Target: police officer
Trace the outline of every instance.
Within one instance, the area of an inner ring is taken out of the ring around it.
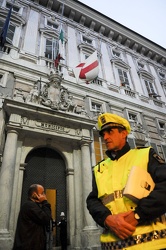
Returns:
[[[61,219],[61,220],[57,225],[60,229],[60,238],[61,246],[61,250],[67,250],[67,220],[65,218],[65,213],[63,212],[62,211],[60,215]]]
[[[123,249],[140,250],[144,249],[151,250],[164,249],[166,246],[166,225],[159,219],[166,211],[166,165],[163,159],[155,153],[154,149],[150,147],[131,149],[127,141],[127,136],[131,130],[129,122],[125,119],[115,114],[106,113],[98,116],[98,121],[99,133],[103,138],[107,147],[106,155],[109,157],[95,166],[93,173],[92,190],[87,198],[87,207],[94,220],[104,229],[100,237],[102,249]],[[139,199],[137,203],[131,199],[124,196],[123,191],[127,182],[129,174],[133,166],[136,166],[149,172],[155,184],[154,188],[147,197]]]

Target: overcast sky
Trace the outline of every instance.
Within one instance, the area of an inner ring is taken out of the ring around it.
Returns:
[[[163,47],[166,48],[166,0],[79,0],[79,1],[100,12],[116,21],[143,36]]]

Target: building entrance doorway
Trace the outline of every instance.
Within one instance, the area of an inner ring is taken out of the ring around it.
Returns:
[[[66,169],[64,161],[60,154],[56,151],[50,148],[43,147],[36,149],[32,150],[27,156],[25,161],[26,165],[24,173],[23,184],[22,192],[21,205],[26,201],[27,197],[27,193],[30,185],[35,184],[41,184],[45,189],[48,201],[51,205],[53,220],[55,220],[57,224],[60,220],[60,215],[62,211],[67,215],[66,192]],[[59,228],[55,227],[53,231],[53,246],[60,246]]]

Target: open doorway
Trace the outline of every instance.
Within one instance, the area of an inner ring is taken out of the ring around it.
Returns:
[[[51,204],[52,218],[56,225],[57,220],[56,213],[56,189],[46,189],[45,191],[48,202]],[[53,246],[56,246],[56,238],[57,230],[56,226],[54,227],[53,228]]]
[[[22,192],[21,205],[26,201],[27,197],[27,193],[30,185],[35,184],[41,184],[45,189],[46,194],[48,200],[51,205],[52,211],[52,215],[56,222],[60,221],[60,215],[63,210],[67,215],[67,210],[66,187],[66,167],[63,159],[61,155],[56,151],[50,148],[45,147],[41,147],[33,150],[27,155],[25,162],[27,163],[24,174]],[[53,246],[60,246],[59,228],[54,228],[54,239]]]

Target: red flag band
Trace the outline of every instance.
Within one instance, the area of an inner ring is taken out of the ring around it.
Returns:
[[[98,61],[96,61],[86,67],[81,69],[79,77],[81,79],[86,79],[86,73],[87,73],[94,69],[98,66]]]
[[[96,51],[86,59],[85,62],[81,63],[74,68],[73,71],[77,81],[78,82],[85,81],[83,82],[89,83],[89,82],[94,80],[98,75],[99,71],[99,64],[97,58],[97,51]]]

